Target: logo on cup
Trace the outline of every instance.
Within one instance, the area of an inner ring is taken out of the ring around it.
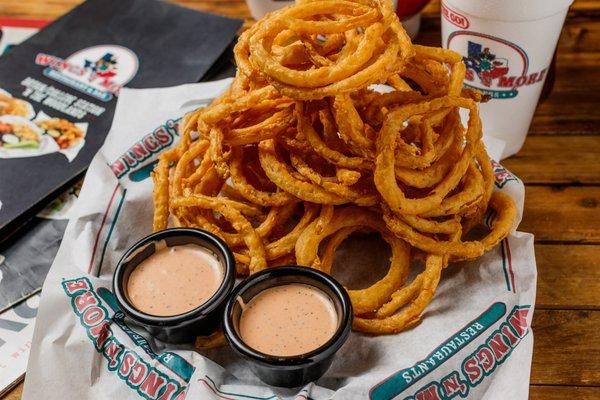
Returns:
[[[442,3],[441,8],[442,14],[445,19],[454,25],[458,27],[463,29],[467,29],[470,25],[468,18],[453,10],[452,10]]]
[[[509,71],[508,63],[508,59],[504,58],[499,58],[490,51],[489,47],[484,47],[479,43],[468,41],[468,56],[464,58],[464,62],[468,69],[469,80],[474,81],[474,76],[472,75],[476,74],[480,83],[489,88],[493,83],[495,79],[499,79],[507,75]]]
[[[529,59],[527,53],[519,46],[506,40],[483,34],[465,31],[456,31],[451,34],[448,39],[447,47],[463,55],[463,60],[467,68],[465,79],[465,86],[479,90],[495,99],[509,99],[518,96],[518,88],[540,83],[544,80],[547,68],[537,72],[529,72]]]

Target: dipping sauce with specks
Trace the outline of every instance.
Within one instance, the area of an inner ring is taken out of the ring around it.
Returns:
[[[297,283],[291,283],[266,289],[256,295],[243,307],[238,326],[240,336],[245,343],[252,348],[266,354],[277,356],[292,356],[304,354],[316,349],[324,344],[333,337],[338,327],[338,317],[334,304],[327,294],[313,286]]]
[[[171,316],[181,314],[192,310],[203,304],[216,293],[224,278],[224,268],[216,257],[203,247],[191,244],[187,244],[160,249],[139,264],[131,273],[127,282],[127,296],[134,307],[147,314],[158,316]]]

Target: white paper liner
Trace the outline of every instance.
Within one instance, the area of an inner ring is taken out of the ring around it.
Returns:
[[[128,321],[122,323],[122,314],[113,310],[111,298],[112,272],[124,251],[140,238],[151,232],[152,216],[152,181],[146,175],[161,149],[152,154],[138,154],[138,163],[132,150],[149,135],[176,142],[172,122],[201,103],[207,103],[226,88],[230,80],[214,82],[157,89],[123,89],[120,95],[113,124],[105,143],[92,162],[59,251],[45,283],[35,331],[23,396],[24,400],[77,398],[82,399],[182,399],[186,389],[188,399],[362,399],[370,397],[374,400],[395,398],[420,399],[415,393],[425,390],[442,398],[440,390],[462,389],[468,399],[527,399],[533,338],[530,327],[535,301],[536,269],[532,234],[516,232],[477,261],[452,265],[445,270],[435,297],[426,310],[419,325],[400,334],[374,337],[353,332],[337,355],[331,368],[322,379],[303,388],[287,389],[267,387],[254,376],[245,363],[226,346],[197,354],[188,346],[167,346],[151,339],[145,331]],[[511,193],[522,213],[524,190],[522,182],[495,163],[496,189]],[[353,259],[349,264],[359,268],[366,263],[373,264],[374,251],[367,250],[359,260],[350,250],[340,256]],[[109,324],[108,338],[99,350],[94,347],[94,329],[103,323]],[[103,313],[100,323],[86,305],[76,308],[87,300],[97,302]],[[501,142],[485,140],[492,155],[502,154]],[[113,365],[108,354],[116,351]],[[485,343],[497,339],[492,349]]]

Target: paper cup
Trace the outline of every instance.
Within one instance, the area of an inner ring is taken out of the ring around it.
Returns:
[[[442,0],[442,46],[453,50],[463,55],[467,73],[464,83],[466,87],[478,89],[491,97],[490,101],[480,106],[484,132],[505,141],[506,146],[501,158],[517,153],[523,145],[549,68],[563,23],[572,0],[488,0],[484,2],[468,0]]]
[[[421,19],[421,12],[411,16],[403,20],[402,19],[402,24],[407,33],[411,39],[415,39],[418,34],[420,29]]]
[[[294,4],[294,0],[247,0],[247,3],[250,10],[251,16],[256,20],[260,20],[268,13],[289,5]]]
[[[396,13],[401,21],[404,28],[412,40],[419,34],[421,20],[421,12],[430,0],[399,0],[392,0],[393,6],[396,11]]]

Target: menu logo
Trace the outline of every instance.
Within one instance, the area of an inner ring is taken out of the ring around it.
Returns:
[[[470,25],[470,24],[467,18],[461,14],[449,8],[444,4],[442,2],[441,8],[442,14],[445,19],[454,25],[460,27],[458,28],[467,29]]]
[[[45,76],[103,101],[110,101],[114,95],[118,95],[121,88],[134,78],[138,70],[139,61],[135,53],[126,47],[115,45],[99,45],[80,50],[65,59],[52,55],[40,53],[35,57],[35,64],[48,67],[42,72]]]
[[[479,90],[495,99],[515,98],[518,94],[518,88],[543,83],[548,68],[530,73],[528,55],[520,46],[502,39],[479,33],[463,31],[456,31],[449,36],[447,44],[448,48],[467,55],[463,60],[467,68],[465,79],[465,86]]]

